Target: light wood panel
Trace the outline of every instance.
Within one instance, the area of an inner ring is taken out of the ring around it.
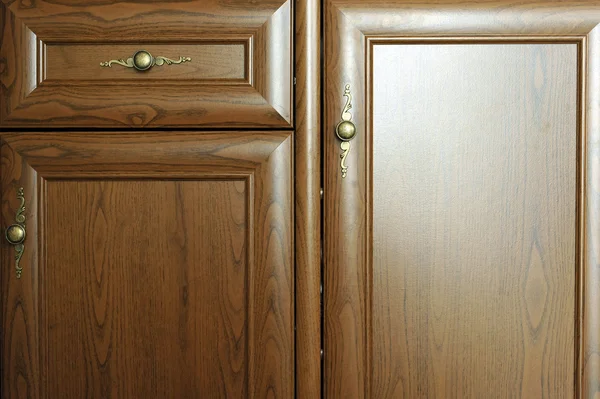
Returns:
[[[372,397],[489,397],[556,398],[573,396],[575,368],[575,296],[577,216],[577,45],[500,45],[373,45],[373,183],[372,339],[374,362],[372,377]]]
[[[291,138],[290,133],[181,133],[164,132],[158,133],[88,133],[2,134],[2,225],[9,223],[16,213],[15,187],[25,187],[28,231],[21,280],[14,277],[14,249],[3,241],[1,248],[2,267],[2,397],[183,397],[294,397],[294,294]]]

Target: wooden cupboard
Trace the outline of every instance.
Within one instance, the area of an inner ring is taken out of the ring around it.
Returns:
[[[599,333],[600,221],[599,217],[600,69],[600,9],[597,2],[422,1],[326,0],[324,8],[324,220],[324,397],[403,398],[596,398],[600,393]],[[357,134],[351,141],[339,142],[334,127],[343,120],[355,123]]]
[[[525,2],[494,1],[264,0],[152,1],[2,0],[0,6],[0,167],[3,229],[12,226],[1,246],[1,398],[244,398],[596,398],[600,393],[600,135],[599,6],[593,1]]]

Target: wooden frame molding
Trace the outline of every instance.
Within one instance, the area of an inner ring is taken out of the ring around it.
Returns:
[[[320,196],[321,180],[320,104],[321,100],[320,62],[320,44],[321,12],[319,0],[298,0],[296,4],[296,89],[295,98],[296,110],[295,165],[296,235],[295,239],[296,259],[296,398],[321,398],[321,308],[320,295],[321,273],[321,200]]]
[[[544,2],[525,1],[517,4],[506,1],[491,0],[474,3],[454,0],[432,3],[422,0],[393,3],[382,0],[326,0],[324,18],[327,22],[325,33],[325,59],[324,170],[326,195],[324,200],[325,322],[324,394],[328,397],[371,397],[370,373],[374,362],[372,350],[372,214],[372,136],[370,70],[370,47],[375,41],[390,40],[411,43],[497,43],[512,42],[535,43],[577,43],[579,67],[578,152],[578,238],[576,279],[575,344],[576,375],[573,396],[577,398],[597,398],[600,394],[600,183],[600,59],[600,5],[594,1]],[[339,143],[333,133],[345,100],[341,95],[347,82],[353,84],[353,118],[360,134],[354,139],[348,161],[358,172],[342,180],[339,171]],[[355,249],[345,243],[361,243]]]

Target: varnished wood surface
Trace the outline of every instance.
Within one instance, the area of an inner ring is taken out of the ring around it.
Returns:
[[[373,52],[373,148],[373,196],[372,327],[373,363],[371,395],[380,398],[419,397],[454,398],[499,397],[528,398],[565,398],[573,396],[575,369],[575,288],[577,239],[577,45],[404,45],[375,45]]]
[[[54,398],[113,397],[247,397],[249,304],[247,286],[250,273],[248,261],[248,189],[244,180],[233,181],[50,181],[46,183],[45,213],[48,232],[44,244],[45,254],[43,287],[44,325],[41,329],[42,338],[47,340],[47,395]]]
[[[528,0],[517,2],[511,2],[504,0],[487,0],[472,2],[462,0],[366,0],[331,0],[330,4],[343,13],[352,25],[364,34],[376,35],[431,36],[476,36],[499,35],[580,35],[584,36],[591,32],[600,22],[600,6],[596,0],[573,1],[546,1]]]
[[[321,176],[320,108],[321,104],[320,59],[320,4],[318,0],[301,0],[296,3],[296,120],[295,142],[296,256],[296,367],[297,378],[296,398],[321,398],[321,308],[320,295],[321,273],[321,202],[320,198]]]
[[[114,0],[94,4],[78,2],[58,3],[48,1],[0,3],[3,25],[0,35],[0,127],[59,127],[96,126],[101,127],[186,126],[228,128],[291,127],[293,123],[292,96],[292,9],[290,0],[263,0],[250,4],[244,1],[166,1],[159,3],[126,3]],[[155,67],[146,74],[118,66],[102,68],[99,62],[129,57],[132,50],[146,48],[156,50],[152,55],[170,57],[171,52],[185,52],[188,47],[196,47],[189,55],[192,61],[183,65]],[[206,46],[210,44],[237,45],[234,56],[226,51],[216,54]],[[239,52],[239,42],[249,43],[241,56]],[[242,68],[244,75],[240,82],[239,76]],[[232,78],[232,67],[236,77]]]
[[[179,133],[58,133],[2,135],[2,223],[14,218],[14,188],[24,184],[28,199],[28,234],[23,279],[16,280],[13,267],[2,267],[2,397],[98,397],[294,397],[294,300],[291,137],[290,133]],[[12,265],[12,248],[3,241],[1,248],[3,265]]]
[[[375,253],[372,246],[371,193],[377,190],[370,185],[372,141],[379,137],[371,129],[372,120],[369,81],[371,62],[367,51],[375,41],[374,35],[392,40],[399,36],[407,44],[471,43],[492,44],[520,41],[544,44],[563,42],[578,43],[582,51],[577,54],[578,70],[579,104],[575,105],[579,135],[575,192],[577,203],[575,242],[574,283],[571,293],[574,298],[574,321],[573,354],[575,377],[568,397],[595,398],[600,390],[600,327],[598,240],[600,228],[596,185],[598,165],[598,110],[597,103],[599,75],[597,66],[599,9],[596,2],[527,2],[518,4],[501,1],[469,3],[454,1],[421,2],[415,1],[336,1],[325,2],[325,46],[324,183],[326,195],[324,204],[325,306],[325,356],[324,363],[325,395],[332,397],[374,397],[373,373],[381,372],[386,366],[381,364],[371,346],[376,344],[371,337],[373,302],[371,258]],[[339,142],[333,134],[345,100],[342,96],[345,84],[351,84],[354,96],[353,119],[357,124],[359,133],[352,143],[352,149],[347,162],[350,166],[348,177],[342,180],[339,174]],[[408,101],[398,101],[394,110],[414,106]],[[403,76],[404,84],[410,84],[411,76]],[[459,124],[465,124],[461,119],[452,119]],[[551,389],[547,383],[542,389]]]
[[[167,44],[143,46],[130,44],[122,45],[111,44],[102,46],[85,44],[64,44],[46,45],[45,57],[48,61],[45,72],[45,81],[61,85],[60,81],[102,80],[106,81],[129,80],[139,81],[134,84],[142,84],[146,81],[159,81],[168,80],[170,85],[177,85],[177,82],[195,81],[206,84],[231,83],[249,83],[249,61],[247,57],[249,42],[240,42],[223,43]],[[99,68],[100,63],[116,59],[126,59],[141,49],[148,51],[155,57],[161,56],[176,60],[180,57],[190,57],[191,61],[179,64],[156,66],[143,73],[115,64],[111,67]]]
[[[364,37],[330,2],[325,2],[324,23],[324,72],[323,159],[323,184],[325,193],[323,204],[323,232],[324,280],[323,308],[324,316],[323,331],[324,353],[323,366],[324,396],[328,398],[372,398],[367,390],[371,367],[368,363],[367,342],[367,291],[368,271],[366,265],[368,253],[366,248],[368,228],[367,222],[366,185],[369,179],[364,175],[366,171],[365,152],[365,121],[364,56],[362,52],[365,46]],[[350,84],[353,97],[351,113],[358,130],[357,136],[352,141],[347,161],[349,168],[347,177],[342,180],[340,170],[340,144],[335,135],[335,127],[341,120],[341,113],[346,101],[343,96],[345,84]]]

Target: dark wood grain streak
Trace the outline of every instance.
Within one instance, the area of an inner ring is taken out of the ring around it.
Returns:
[[[594,1],[544,2],[531,1],[515,3],[500,1],[467,2],[455,1],[378,1],[333,0],[325,2],[325,155],[325,190],[327,194],[324,205],[326,274],[325,279],[325,393],[332,397],[373,397],[371,374],[380,365],[371,348],[371,273],[370,258],[372,251],[369,208],[372,204],[370,180],[371,165],[367,155],[372,151],[371,142],[360,134],[367,132],[371,122],[371,109],[364,101],[370,94],[367,79],[370,61],[364,50],[369,36],[401,37],[408,43],[439,43],[446,40],[456,43],[504,43],[519,40],[535,43],[578,42],[584,52],[584,73],[579,79],[586,89],[582,93],[581,134],[582,142],[578,160],[582,160],[578,194],[581,214],[579,242],[581,246],[576,255],[579,260],[578,285],[573,292],[580,295],[578,310],[573,321],[582,340],[574,340],[574,353],[577,360],[577,371],[572,392],[577,398],[595,398],[600,393],[600,337],[599,250],[599,215],[597,178],[599,167],[597,99],[600,79],[597,64],[600,7]],[[354,141],[348,164],[353,165],[359,176],[350,174],[344,181],[339,178],[339,143],[334,137],[334,128],[343,104],[343,86],[347,83],[352,84],[354,95],[353,115],[359,126],[359,135]]]
[[[321,312],[320,293],[321,273],[320,269],[321,259],[321,209],[320,196],[321,180],[320,105],[321,100],[320,63],[320,4],[318,0],[301,0],[296,3],[296,127],[295,135],[296,241],[296,371],[297,375],[296,398],[321,398],[321,361],[320,357],[321,339]]]
[[[2,134],[2,196],[3,222],[15,213],[14,187],[24,183],[34,204],[39,195],[40,209],[30,208],[28,246],[24,279],[15,280],[10,267],[2,267],[3,350],[2,397],[224,397],[294,397],[294,309],[292,148],[291,133],[170,133],[87,133]],[[2,242],[3,265],[11,256],[11,248]],[[43,256],[36,253],[35,237],[42,239],[39,248]],[[38,270],[36,262],[43,262],[44,270]],[[44,275],[38,284],[37,273]],[[35,220],[39,213],[45,221]]]
[[[115,1],[82,9],[78,3],[57,4],[49,1],[36,1],[25,7],[20,6],[21,1],[7,3],[3,0],[0,9],[4,23],[0,35],[0,127],[76,127],[97,126],[104,127],[183,126],[229,128],[290,128],[293,123],[292,88],[292,18],[291,1],[261,0],[252,4],[239,0],[229,2],[209,1],[166,1],[159,3],[138,4],[134,7]],[[157,51],[170,53],[167,48],[180,52],[200,41],[223,43],[250,39],[251,43],[243,57],[228,57],[227,53],[210,55],[216,60],[210,66],[198,59],[203,53],[195,51],[192,63],[158,67],[143,73],[117,66],[102,68],[98,62],[128,57],[132,54],[123,54],[124,48],[153,48]],[[222,81],[224,63],[236,64],[234,70],[244,69],[249,82]],[[83,65],[66,80],[52,79],[74,68],[73,62],[81,63],[87,60],[90,65]],[[78,56],[64,56],[56,50],[59,46],[66,51],[79,51]],[[123,78],[135,73],[135,85]],[[114,76],[115,80],[106,80],[107,76]]]

